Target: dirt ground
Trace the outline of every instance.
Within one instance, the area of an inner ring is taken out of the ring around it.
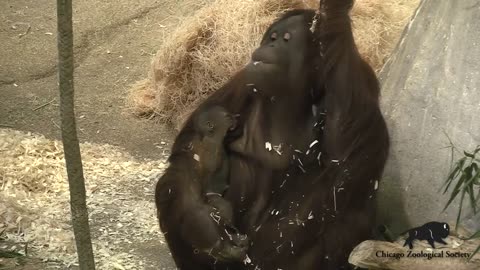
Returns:
[[[125,95],[131,84],[146,77],[151,57],[183,16],[187,16],[208,1],[146,0],[129,1],[125,0],[112,1],[85,0],[74,2],[74,16],[76,76],[75,80],[76,100],[76,111],[78,118],[79,134],[81,141],[104,143],[120,146],[135,155],[141,157],[157,158],[162,155],[162,151],[152,146],[163,141],[170,141],[174,134],[172,130],[152,121],[140,120],[134,117],[126,111],[124,104]],[[45,0],[2,0],[0,6],[0,126],[20,130],[39,132],[51,138],[59,138],[58,94],[56,70],[57,63],[56,38],[56,16],[55,1]]]
[[[85,0],[74,2],[75,59],[76,63],[75,79],[77,124],[80,131],[79,136],[82,142],[104,143],[119,146],[138,158],[164,159],[168,154],[168,146],[174,135],[174,130],[153,121],[133,117],[125,108],[124,99],[131,84],[146,77],[151,57],[182,17],[189,15],[210,0],[195,1],[173,0],[156,1],[152,0],[138,0],[134,1],[122,0]],[[11,128],[17,130],[40,133],[51,139],[60,139],[58,106],[56,32],[56,14],[55,1],[47,0],[2,0],[0,7],[0,128]],[[155,241],[147,241],[127,248],[141,258],[143,266],[137,269],[174,269],[165,246]],[[3,262],[4,269],[45,269],[45,265],[38,261],[34,260],[26,266],[13,265]],[[138,194],[133,194],[125,200],[138,201],[153,200],[152,194],[140,198]],[[153,188],[150,183],[138,190]],[[115,215],[115,211],[106,211],[104,215]],[[104,219],[107,223],[109,218]]]

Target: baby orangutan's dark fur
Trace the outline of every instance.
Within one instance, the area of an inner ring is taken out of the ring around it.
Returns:
[[[163,231],[177,266],[183,269],[209,269],[209,265],[217,261],[240,261],[244,259],[248,243],[247,237],[238,233],[237,229],[232,225],[233,215],[230,203],[217,194],[207,194],[211,179],[223,177],[216,175],[221,168],[228,165],[225,156],[224,139],[229,129],[233,128],[235,120],[226,110],[218,106],[214,106],[201,111],[193,121],[195,132],[186,140],[177,140],[172,149],[172,154],[169,159],[170,165],[156,185],[156,201],[161,230]],[[224,178],[228,178],[228,174],[221,173]]]

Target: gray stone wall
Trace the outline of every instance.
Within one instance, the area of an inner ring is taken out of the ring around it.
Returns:
[[[391,152],[379,193],[379,222],[389,225],[393,231],[399,232],[410,226],[416,226],[432,220],[455,222],[458,203],[454,202],[444,214],[442,210],[449,198],[440,191],[450,168],[450,151],[443,148],[449,145],[448,136],[459,150],[472,151],[480,142],[480,0],[423,0],[412,19],[395,51],[382,71],[380,77],[382,84],[382,108],[388,124],[391,137]],[[473,218],[471,209],[467,214],[466,226],[470,228],[480,228],[480,214]],[[462,156],[457,154],[455,160]]]

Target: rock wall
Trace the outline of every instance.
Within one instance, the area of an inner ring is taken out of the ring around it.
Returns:
[[[448,200],[448,194],[443,195],[440,190],[447,177],[450,166],[450,150],[445,148],[449,143],[448,136],[459,150],[473,151],[480,142],[480,1],[476,0],[423,0],[412,19],[396,49],[380,74],[382,85],[382,108],[388,123],[392,142],[390,156],[379,193],[379,222],[389,225],[397,233],[409,226],[416,226],[432,220],[445,221],[455,221],[459,201],[453,203],[446,212],[442,213],[443,208]],[[475,217],[467,210],[465,224],[469,228],[480,229],[480,214]],[[462,155],[456,154],[454,161]]]

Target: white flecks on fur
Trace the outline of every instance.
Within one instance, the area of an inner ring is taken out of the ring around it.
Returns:
[[[272,149],[272,146],[270,142],[266,142],[265,144],[265,148],[269,151],[273,150]]]
[[[318,22],[318,19],[320,15],[320,12],[317,10],[313,19],[312,24],[309,30],[310,30],[311,33],[314,33],[316,26]]]
[[[275,147],[275,145],[272,147],[275,152],[279,155],[282,155],[282,144],[277,145]]]
[[[377,180],[376,179],[374,186],[374,190],[377,190],[379,185],[379,181]]]
[[[309,146],[309,148],[311,148],[317,144],[318,143],[320,142],[318,140],[314,140]]]
[[[218,224],[219,224],[221,217],[217,214],[212,212],[211,214],[210,212],[210,217]]]
[[[308,220],[312,220],[314,217],[313,213],[311,210],[308,216]]]
[[[333,192],[334,206],[334,210],[336,213],[337,209],[336,194],[336,187],[333,187]]]
[[[304,165],[300,158],[299,157],[298,161],[301,166],[305,166]]]
[[[198,154],[194,154],[193,156],[194,160],[197,160],[195,161],[200,162],[200,156]]]
[[[229,236],[230,241],[234,240],[233,239],[232,235],[225,229],[224,228],[225,233]]]
[[[247,253],[246,256],[244,260],[243,261],[244,264],[247,265],[245,264],[250,264],[251,263],[251,259],[249,257]]]

